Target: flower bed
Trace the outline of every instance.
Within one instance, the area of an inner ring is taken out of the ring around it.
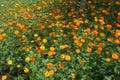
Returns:
[[[99,1],[95,0],[88,0],[84,10],[79,9],[80,3],[74,4],[73,0],[66,1],[68,0],[34,0],[8,1],[3,0],[0,4],[0,62],[0,74],[1,80],[114,80],[119,80],[120,78],[120,20],[120,0],[103,0]]]

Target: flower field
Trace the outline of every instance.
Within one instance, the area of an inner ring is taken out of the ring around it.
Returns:
[[[120,0],[86,0],[86,5],[84,9],[80,9],[81,4],[79,0],[76,4],[74,0],[0,0],[0,80],[120,80],[120,7]]]

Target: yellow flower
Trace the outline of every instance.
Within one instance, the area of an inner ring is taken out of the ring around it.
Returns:
[[[118,15],[120,15],[120,12],[118,12]]]
[[[65,49],[67,47],[64,45],[60,45],[60,49]]]
[[[9,65],[13,64],[12,63],[12,60],[8,60],[7,63]]]
[[[41,45],[40,48],[41,50],[45,50],[45,46]]]
[[[60,56],[61,59],[64,59],[65,57],[64,53],[63,55],[62,53]]]
[[[80,61],[82,62],[79,62],[80,66],[82,66],[86,63],[84,61]]]
[[[54,74],[54,70],[50,70],[49,72],[51,76],[52,75]]]
[[[24,68],[24,73],[28,73],[29,71],[29,69],[28,68]]]
[[[29,62],[30,61],[30,57],[26,57],[25,60],[25,62]]]
[[[27,37],[24,35],[22,35],[23,40],[25,38]]]
[[[110,58],[105,58],[106,63],[107,62],[110,62]]]
[[[0,33],[3,32],[2,28],[1,30],[0,28]]]
[[[116,5],[120,5],[120,2],[118,1],[115,2]]]
[[[20,68],[22,66],[19,64],[18,63],[17,68]]]
[[[76,76],[75,72],[74,74],[73,72],[71,75],[72,78],[75,78]]]
[[[66,61],[70,61],[71,58],[70,55],[65,55],[65,59]]]
[[[32,40],[31,39],[31,43],[34,43],[36,41]]]
[[[20,33],[19,30],[15,30],[14,33],[15,35],[16,33],[16,35]]]
[[[76,49],[75,51],[78,55],[80,53],[80,49]]]
[[[6,37],[6,33],[2,33],[2,36],[5,37]]]
[[[6,75],[2,75],[1,79],[4,80],[8,79],[7,78],[7,76]]]
[[[1,4],[2,8],[4,5],[5,4]]]
[[[41,8],[42,7],[38,6],[37,9],[40,10]]]
[[[34,37],[38,37],[38,34],[34,34]]]
[[[56,49],[54,47],[50,47],[50,50],[53,51]]]
[[[51,74],[47,71],[44,73],[45,77],[49,77],[50,75]]]
[[[47,41],[47,39],[43,39],[42,42],[46,43]]]

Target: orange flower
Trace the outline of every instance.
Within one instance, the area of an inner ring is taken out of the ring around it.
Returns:
[[[106,35],[104,33],[100,33],[100,36],[103,37]]]
[[[89,28],[88,28],[83,31],[89,33],[90,33],[91,29]]]
[[[32,17],[33,16],[29,14],[28,16],[27,14],[28,19],[31,19]]]
[[[73,28],[71,29],[78,30],[78,27],[77,26],[72,24],[71,26]]]
[[[11,26],[13,25],[12,22],[9,22],[8,25]]]
[[[56,54],[55,51],[49,51],[48,54],[48,56],[52,56]]]
[[[115,39],[111,38],[106,39],[110,42],[114,42],[112,41]]]
[[[0,41],[4,39],[3,38],[1,34],[0,37]]]
[[[70,53],[71,51],[70,47],[69,49],[68,47],[66,50],[67,53]]]
[[[97,29],[98,29],[98,25],[94,25],[94,28]]]
[[[44,29],[45,24],[43,23],[38,23],[37,25],[40,29]]]
[[[64,65],[61,63],[58,65],[60,69],[64,68]]]
[[[29,69],[28,68],[24,68],[24,73],[28,73],[29,71]]]
[[[77,21],[76,26],[80,26],[80,24],[82,23],[78,22]]]
[[[111,29],[112,27],[112,25],[107,25],[107,29]]]
[[[24,12],[25,15],[29,15],[29,12]]]
[[[101,38],[99,37],[96,38],[97,41],[101,41]]]
[[[57,0],[60,2],[62,2],[62,0]]]
[[[117,22],[120,23],[120,16],[117,17]]]
[[[58,8],[55,12],[56,14],[60,14],[61,10],[59,9]]]
[[[118,60],[119,59],[119,55],[117,53],[113,53],[112,56],[113,59]]]
[[[114,41],[116,44],[120,44],[120,40],[119,39],[115,39]]]
[[[36,60],[35,57],[31,57],[30,60],[33,62]]]
[[[96,50],[96,54],[101,54],[102,48],[100,47]]]
[[[34,18],[34,21],[38,20],[38,17],[36,15]]]
[[[11,11],[13,9],[10,7],[6,10]]]
[[[78,63],[81,65],[82,66],[86,63],[82,61]]]
[[[58,15],[54,17],[56,18],[57,19],[58,19],[62,16]]]
[[[116,1],[115,4],[120,6],[120,1]]]
[[[99,33],[97,32],[99,31],[96,30],[92,31],[92,33],[93,34],[97,35]]]
[[[41,17],[44,19],[48,17],[45,15]]]
[[[103,25],[104,23],[105,25],[104,19],[99,19],[99,23]]]
[[[85,20],[84,22],[86,25],[89,21],[90,20]]]
[[[62,20],[62,24],[64,24],[65,26],[66,22],[65,20],[64,20]]]
[[[91,48],[87,48],[86,52],[87,51],[89,53],[93,52],[92,51],[92,49]]]
[[[96,14],[97,13],[93,12],[92,11],[91,16],[95,16]]]
[[[68,15],[70,18],[72,15],[72,13],[69,12]]]
[[[83,44],[84,43],[80,43],[76,44],[77,46],[81,47]]]
[[[55,68],[52,70],[55,72],[57,72],[57,69]]]
[[[75,32],[73,31],[70,33],[73,35],[75,35]]]
[[[41,49],[37,51],[40,53],[38,54],[43,54],[44,52],[45,51]]]
[[[89,41],[88,46],[94,46],[94,45],[91,41],[90,43]]]
[[[98,49],[96,50],[102,51],[102,47],[98,47]]]
[[[120,30],[116,30],[115,36],[120,36]]]
[[[96,50],[96,54],[99,54],[97,55],[101,54],[101,51],[100,50]]]
[[[84,40],[83,38],[79,40],[83,43],[85,42],[85,39]]]
[[[84,37],[88,37],[89,34],[88,33],[84,33],[83,35]]]
[[[104,44],[100,43],[99,42],[98,47],[103,47],[103,45]]]
[[[4,27],[7,27],[9,25],[7,24],[3,24]]]
[[[52,64],[51,62],[47,64],[47,68],[51,68],[53,66],[53,62]]]
[[[79,39],[75,39],[74,42],[76,44],[80,43],[79,42]]]

